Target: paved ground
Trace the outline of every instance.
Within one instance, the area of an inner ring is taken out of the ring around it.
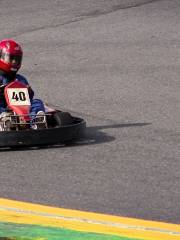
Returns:
[[[1,0],[0,29],[0,38],[12,37],[22,43],[24,48],[24,60],[21,73],[27,76],[36,92],[36,96],[40,96],[45,101],[69,110],[76,115],[84,117],[87,121],[87,136],[86,140],[71,147],[56,147],[47,149],[16,151],[0,151],[0,197],[8,198],[68,208],[86,210],[125,216],[180,223],[180,160],[180,97],[179,93],[180,85],[179,77],[180,73],[180,2],[176,0],[146,1],[94,0],[55,0],[51,1],[43,0],[15,1]]]

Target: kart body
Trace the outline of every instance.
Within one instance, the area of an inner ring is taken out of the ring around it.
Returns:
[[[31,107],[31,103],[28,91],[28,87],[24,84],[16,80],[15,80],[4,87],[4,94],[7,105],[7,110],[0,118],[0,147],[28,146],[53,145],[51,144],[66,143],[81,138],[84,134],[86,126],[85,122],[82,118],[74,117],[70,113],[59,110],[49,106],[45,105],[45,114],[39,115],[32,115],[30,111]]]

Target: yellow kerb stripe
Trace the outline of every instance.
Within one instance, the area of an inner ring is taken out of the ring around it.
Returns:
[[[4,199],[0,198],[0,222],[8,222],[20,224],[31,224],[44,226],[65,228],[74,230],[78,231],[99,233],[115,235],[148,240],[180,240],[180,225],[151,221],[142,220],[102,214],[79,211],[60,208],[51,207],[35,204],[16,201]]]

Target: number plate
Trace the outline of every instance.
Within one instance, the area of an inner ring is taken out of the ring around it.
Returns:
[[[30,102],[28,90],[27,88],[10,88],[6,90],[8,91],[7,92],[9,100],[10,105],[20,106],[24,105],[28,106],[26,105],[31,105]]]

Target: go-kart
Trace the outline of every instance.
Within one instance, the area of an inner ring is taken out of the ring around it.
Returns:
[[[0,147],[32,146],[49,145],[57,144],[62,143],[68,143],[80,138],[84,135],[86,125],[85,121],[81,118],[73,116],[69,113],[55,109],[46,105],[45,106],[46,111],[41,115],[32,115],[30,112],[31,107],[31,103],[27,85],[16,80],[3,87],[4,95],[7,105],[7,111],[0,115]]]

